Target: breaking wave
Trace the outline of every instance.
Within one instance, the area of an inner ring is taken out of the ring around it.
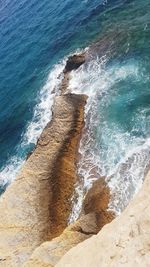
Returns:
[[[88,95],[88,100],[85,112],[85,127],[80,145],[79,153],[81,154],[78,164],[78,171],[80,180],[76,185],[76,192],[72,199],[74,205],[69,220],[71,222],[77,219],[80,213],[83,199],[86,193],[94,181],[102,176],[105,176],[111,191],[112,198],[110,204],[110,209],[119,213],[126,207],[132,197],[139,189],[143,181],[147,169],[150,163],[150,123],[149,102],[142,103],[144,100],[143,95],[148,95],[148,91],[142,92],[138,85],[143,81],[147,82],[149,78],[143,76],[138,60],[128,59],[123,63],[115,62],[111,65],[107,65],[108,59],[104,56],[103,58],[95,58],[90,62],[76,71],[72,72],[72,76],[69,87],[71,92],[78,93],[83,93]]]
[[[9,159],[9,160],[0,172],[0,191],[3,191],[8,184],[14,179],[22,166],[25,160],[26,155],[27,151],[31,149],[31,146],[35,145],[43,130],[52,117],[52,109],[54,101],[56,95],[59,94],[59,87],[63,77],[63,71],[65,64],[66,60],[64,59],[63,61],[58,64],[56,64],[50,72],[48,76],[47,80],[45,84],[41,89],[37,97],[37,104],[34,109],[34,113],[31,121],[28,123],[26,131],[23,135],[20,143],[17,148],[17,155]],[[20,151],[24,152],[20,154]]]

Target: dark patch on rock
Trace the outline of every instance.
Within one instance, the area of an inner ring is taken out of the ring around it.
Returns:
[[[69,72],[73,70],[74,70],[78,69],[81,65],[85,63],[85,53],[81,54],[74,55],[69,57],[66,63],[65,70],[64,68],[64,73]]]
[[[110,192],[109,188],[106,183],[104,178],[102,176],[101,178],[94,182],[92,188],[88,191],[86,196],[84,200],[83,207],[83,212],[86,214],[93,212],[96,214],[97,220],[97,224],[99,228],[99,230],[106,224],[110,222],[115,218],[115,214],[112,212],[108,210],[108,208],[110,200]]]
[[[69,130],[68,128],[68,132],[66,135],[59,151],[59,156],[58,154],[57,159],[54,163],[52,175],[52,200],[51,205],[54,207],[51,209],[51,213],[52,231],[53,237],[58,236],[67,226],[67,222],[69,215],[71,211],[71,197],[73,193],[74,189],[75,182],[77,181],[76,162],[78,150],[79,140],[80,142],[81,131],[84,125],[84,108],[86,101],[87,97],[84,95],[67,94],[64,96],[66,99],[66,104],[70,107],[72,116],[69,113],[66,119],[71,121],[71,125]]]

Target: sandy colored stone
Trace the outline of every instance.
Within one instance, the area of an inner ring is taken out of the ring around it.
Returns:
[[[70,201],[74,190],[74,185],[78,178],[76,168],[76,160],[78,152],[78,147],[82,129],[84,125],[84,107],[86,102],[87,96],[75,95],[72,100],[72,95],[68,95],[67,100],[72,106],[72,118],[72,123],[70,129],[66,135],[61,147],[59,151],[59,155],[55,161],[52,170],[52,178],[53,182],[52,187],[52,199],[51,203],[52,207],[50,212],[51,222],[51,236],[54,237],[60,235],[65,228],[67,227],[68,221],[72,206]],[[65,120],[64,123],[65,126]]]
[[[84,200],[83,205],[83,213],[86,214],[93,212],[96,214],[98,223],[99,230],[106,224],[110,222],[115,218],[115,214],[112,212],[108,210],[110,199],[110,190],[105,181],[104,177],[101,177],[93,183],[92,187],[90,189],[87,193]]]
[[[44,243],[34,251],[30,259],[23,267],[45,267],[50,266],[54,267],[56,264],[66,252],[79,243],[92,236],[97,234],[102,227],[107,223],[108,223],[114,219],[114,214],[107,210],[110,198],[110,191],[103,177],[100,178],[100,179],[94,182],[92,188],[88,192],[84,200],[83,207],[83,211],[84,215],[78,221],[71,225],[67,227],[65,231],[58,237],[49,242]]]
[[[54,267],[56,264],[67,251],[79,243],[90,237],[98,232],[97,221],[96,217],[94,213],[83,216],[79,221],[78,221],[72,225],[71,225],[65,229],[65,230],[60,236],[56,238],[51,241],[43,243],[43,244],[34,251],[28,262],[23,265],[23,267]]]
[[[96,235],[85,241],[73,248],[67,253],[65,255],[56,266],[59,267],[114,267],[149,267],[150,265],[150,199],[150,171],[145,180],[142,188],[138,194],[134,198],[130,203],[123,213],[109,224],[105,225],[101,231]]]
[[[71,209],[70,196],[72,195],[76,178],[75,165],[75,157],[77,152],[80,133],[84,123],[84,107],[86,100],[85,96],[69,94],[68,95],[57,97],[55,103],[53,113],[53,119],[47,126],[43,132],[33,153],[29,156],[20,173],[13,183],[8,187],[6,191],[0,199],[0,267],[20,267],[29,257],[35,248],[45,241],[49,240],[55,235],[63,231],[67,224],[67,217]]]

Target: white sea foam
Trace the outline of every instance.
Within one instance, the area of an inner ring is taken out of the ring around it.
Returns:
[[[22,136],[21,141],[17,148],[16,156],[11,157],[5,165],[0,171],[0,186],[1,188],[5,187],[5,185],[9,184],[16,176],[25,161],[25,157],[23,156],[19,156],[21,150],[25,151],[27,147],[28,148],[29,148],[31,144],[36,144],[36,143],[47,123],[51,120],[52,116],[52,109],[55,97],[55,96],[59,94],[59,90],[63,77],[63,70],[65,66],[67,58],[66,56],[60,63],[56,64],[50,72],[48,76],[47,80],[44,86],[42,87],[37,96],[37,104],[34,109],[34,113],[31,121],[28,123],[26,131]],[[79,54],[85,50],[79,49],[77,49],[76,54]],[[73,54],[71,54],[67,56],[71,56]]]
[[[19,154],[20,149],[24,150],[32,144],[36,144],[37,141],[40,135],[47,124],[51,119],[52,115],[52,108],[54,101],[56,95],[59,94],[59,86],[63,77],[63,70],[66,62],[66,58],[62,62],[54,66],[54,67],[50,72],[48,76],[47,80],[45,84],[41,89],[37,97],[37,104],[34,109],[34,113],[32,119],[27,126],[27,129],[25,133],[22,137],[21,143],[19,144],[17,149],[18,153],[16,154],[20,155]],[[9,159],[5,166],[0,172],[0,186],[2,187],[11,182],[16,176],[24,162],[25,159],[20,156],[14,156],[13,157]]]
[[[12,181],[18,172],[20,168],[24,162],[24,160],[20,158],[13,156],[10,160],[6,165],[0,172],[0,188],[2,188],[2,189]]]
[[[93,59],[89,64],[81,66],[77,71],[73,71],[69,87],[71,92],[78,93],[83,93],[89,96],[85,112],[85,128],[82,139],[81,139],[79,152],[81,156],[78,166],[78,172],[81,180],[76,185],[76,192],[72,199],[74,203],[72,213],[69,219],[69,223],[70,223],[77,219],[80,213],[83,200],[85,194],[92,185],[93,181],[97,179],[101,176],[106,176],[113,196],[110,205],[110,209],[114,210],[117,214],[120,212],[126,207],[130,200],[140,187],[143,181],[146,169],[150,163],[150,145],[149,140],[141,137],[136,137],[129,132],[121,129],[113,122],[110,126],[110,122],[105,119],[106,114],[102,111],[106,111],[113,98],[117,92],[116,87],[118,82],[130,78],[137,81],[141,78],[137,61],[129,61],[121,66],[116,64],[106,69],[107,58],[103,57],[102,59]],[[145,127],[145,116],[140,112],[135,119],[140,121],[140,125]]]
[[[127,153],[125,156],[112,172],[112,173],[113,174],[108,177],[108,182],[109,186],[111,189],[113,197],[109,208],[114,211],[118,214],[127,206],[129,202],[132,198],[134,194],[138,192],[143,182],[147,169],[150,165],[150,138],[148,138],[139,146],[134,146],[136,147],[130,150],[130,147],[127,151]]]
[[[52,108],[54,101],[56,95],[58,94],[60,85],[63,77],[63,71],[65,64],[65,59],[62,63],[55,65],[53,69],[50,73],[48,77],[47,81],[43,88],[41,90],[38,96],[39,101],[34,110],[34,112],[32,120],[28,125],[27,130],[23,138],[23,142],[32,143],[36,143],[43,130],[47,124],[51,119],[52,115]]]

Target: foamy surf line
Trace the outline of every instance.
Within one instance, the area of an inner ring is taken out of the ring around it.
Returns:
[[[78,219],[82,208],[82,204],[86,193],[92,185],[94,181],[102,176],[107,177],[107,181],[110,188],[112,197],[109,208],[118,214],[127,206],[129,202],[142,185],[146,171],[150,164],[150,148],[149,139],[137,138],[133,137],[129,132],[122,132],[113,125],[112,130],[106,121],[103,121],[102,114],[100,114],[98,121],[98,102],[100,102],[102,106],[107,106],[111,100],[109,96],[113,87],[118,81],[130,78],[138,81],[143,78],[138,67],[138,62],[128,61],[124,66],[114,66],[106,70],[105,66],[107,62],[107,58],[105,56],[102,58],[93,59],[87,66],[83,65],[77,70],[72,72],[69,88],[71,93],[82,93],[89,96],[85,111],[85,129],[81,139],[79,151],[80,155],[80,160],[78,163],[78,172],[80,179],[77,183],[74,196],[72,197],[73,205],[72,212],[69,218],[69,224]],[[97,144],[95,138],[95,131],[99,124],[103,123],[103,132],[101,132],[101,137],[105,146],[109,145],[107,150],[100,148]],[[145,121],[145,117],[140,117],[141,123]],[[139,120],[140,113],[137,120]]]
[[[33,116],[32,120],[28,123],[27,129],[25,133],[22,137],[21,143],[19,144],[17,148],[18,154],[20,149],[24,150],[32,144],[34,144],[35,145],[43,130],[46,126],[48,122],[52,119],[52,109],[54,102],[55,96],[59,94],[59,90],[61,82],[63,78],[63,70],[65,66],[66,62],[66,57],[63,61],[58,64],[56,64],[50,72],[47,79],[46,83],[40,91],[37,97],[37,104],[35,107]],[[9,159],[9,160],[0,172],[0,185],[1,191],[7,185],[12,182],[12,181],[16,176],[25,161],[25,158],[15,156]]]
[[[45,84],[41,89],[37,96],[37,104],[34,109],[34,112],[32,120],[29,123],[26,130],[21,139],[21,143],[17,146],[18,156],[20,149],[25,150],[30,147],[31,144],[36,146],[37,141],[47,124],[51,121],[52,117],[52,110],[55,98],[55,97],[61,93],[60,86],[64,77],[63,73],[68,57],[69,57],[75,54],[80,54],[86,50],[80,49],[76,49],[75,53],[71,53],[61,61],[53,67],[48,76],[47,80]],[[0,174],[0,191],[3,191],[7,185],[11,183],[15,178],[25,161],[25,157],[13,156],[6,162],[5,166],[1,169]]]

